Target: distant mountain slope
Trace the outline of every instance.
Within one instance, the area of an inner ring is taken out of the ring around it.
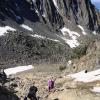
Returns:
[[[80,37],[82,37],[90,35],[95,35],[100,32],[100,15],[96,8],[95,7],[91,2],[90,0],[0,0],[0,31],[1,29],[0,36],[0,62],[1,62],[0,66],[12,66],[22,64],[22,65],[35,63],[48,62],[52,63],[61,62],[65,62],[72,57],[73,53],[72,48],[74,48],[81,45],[81,42],[79,41]],[[9,30],[11,32],[6,32]]]

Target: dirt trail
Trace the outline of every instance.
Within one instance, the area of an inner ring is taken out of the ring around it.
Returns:
[[[50,97],[49,95],[48,100],[55,100],[53,99],[58,98],[58,100],[100,100],[100,96],[98,96],[88,91],[82,91],[84,90],[78,91],[80,90],[75,90],[71,89],[73,90],[68,90],[64,91],[60,92],[62,91],[50,94]]]

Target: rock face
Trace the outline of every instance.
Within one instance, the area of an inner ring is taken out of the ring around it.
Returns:
[[[65,22],[69,20],[76,24],[85,25],[83,26],[88,26],[89,29],[92,30],[98,29],[100,25],[99,18],[99,13],[96,9],[95,7],[91,2],[91,0],[20,0],[1,0],[0,2],[0,6],[1,18],[3,20],[6,18],[3,15],[5,14],[14,20],[16,20],[16,22],[20,24],[24,22],[25,19],[27,19],[31,21],[36,22],[40,21],[42,19],[45,23],[48,22],[53,26],[57,26],[58,28],[63,27],[64,24],[69,24]]]
[[[0,66],[8,66],[20,64],[24,64],[37,63],[40,59],[45,62],[47,61],[52,62],[60,62],[65,61],[66,58],[70,60],[72,52],[66,41],[68,42],[69,41],[65,38],[69,36],[63,36],[62,32],[61,34],[61,29],[66,26],[67,27],[72,30],[77,30],[77,25],[83,26],[87,31],[88,29],[89,33],[95,31],[99,32],[100,30],[100,15],[96,8],[95,7],[91,2],[90,0],[0,0],[0,26],[4,27],[5,26],[10,26],[16,29],[19,32],[12,33],[14,32],[10,32],[9,34],[2,35],[0,38],[0,62],[1,60]],[[73,38],[75,43],[76,41],[76,37],[74,36]],[[69,34],[70,34],[69,30],[67,28],[67,33],[69,32]],[[83,30],[82,27],[81,30]],[[70,37],[72,36],[71,34]],[[8,64],[10,63],[11,65]]]

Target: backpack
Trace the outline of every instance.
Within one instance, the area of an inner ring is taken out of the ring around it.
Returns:
[[[26,96],[25,96],[24,100],[28,100]]]
[[[34,98],[34,100],[38,100],[36,98],[36,92],[38,91],[37,87],[33,86],[31,86],[29,90],[28,97],[28,98],[32,99],[30,98]]]

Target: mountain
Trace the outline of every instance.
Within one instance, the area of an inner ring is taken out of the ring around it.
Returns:
[[[96,7],[96,8],[100,10],[100,2],[93,2],[93,3]]]
[[[90,0],[0,0],[0,66],[4,68],[18,65],[22,65],[38,63],[64,63],[70,59],[75,58],[72,56],[76,56],[76,55],[73,51],[73,49],[81,45],[82,38],[89,35],[95,35],[99,33],[100,31],[100,14],[93,4],[92,4]],[[82,54],[85,54],[87,49],[88,42],[85,47],[86,48],[82,49]]]

